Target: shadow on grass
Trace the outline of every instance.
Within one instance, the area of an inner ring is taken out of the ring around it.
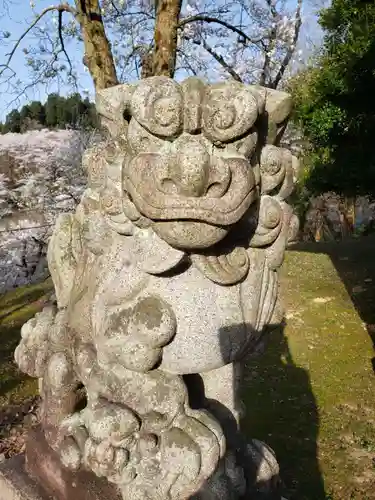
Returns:
[[[265,442],[275,451],[280,467],[280,473],[283,484],[283,494],[290,500],[326,500],[324,484],[318,460],[317,442],[320,422],[317,404],[312,389],[308,372],[304,369],[296,366],[290,352],[287,339],[284,334],[285,324],[271,326],[268,331],[264,352],[255,356],[249,356],[245,362],[241,392],[246,408],[246,415],[241,424],[242,430],[248,438],[255,438]]]
[[[318,460],[317,442],[320,422],[317,405],[312,389],[308,372],[294,364],[284,332],[284,324],[271,326],[262,337],[262,343],[265,349],[258,349],[257,354],[244,360],[242,369],[236,362],[230,370],[216,371],[217,383],[214,388],[216,395],[213,399],[212,385],[210,399],[207,395],[202,375],[189,375],[184,377],[188,388],[190,405],[194,408],[205,408],[217,418],[224,430],[228,448],[237,450],[240,463],[246,454],[242,444],[255,438],[269,445],[275,452],[280,468],[281,484],[281,494],[289,500],[327,500],[324,484]],[[248,483],[247,498],[270,500],[280,500],[280,495],[274,479],[263,479],[259,489],[250,489],[258,472],[247,456],[243,462]],[[234,341],[244,324],[222,328],[219,333],[224,361],[228,355],[228,338]],[[242,419],[238,433],[237,419],[240,407],[240,398],[246,405],[246,414]]]
[[[370,235],[355,239],[350,239],[339,242],[298,243],[292,246],[289,250],[307,252],[319,254],[325,254],[329,256],[355,307],[366,327],[373,344],[375,353],[375,241],[375,235]],[[375,371],[375,355],[371,361],[374,373]]]

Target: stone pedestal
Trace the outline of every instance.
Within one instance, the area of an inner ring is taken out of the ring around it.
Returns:
[[[25,459],[24,455],[20,455],[5,462],[0,465],[0,500],[52,500],[45,493],[35,480],[30,478],[25,469]]]
[[[121,497],[116,487],[103,478],[99,478],[92,472],[82,470],[73,472],[63,466],[58,454],[52,450],[46,441],[43,430],[40,427],[30,432],[27,445],[26,454],[26,470],[29,476],[36,480],[38,484],[43,485],[44,492],[55,500],[121,500]]]
[[[20,369],[40,380],[42,427],[30,436],[26,459],[28,471],[56,500],[116,500],[197,500],[280,499],[277,460],[265,443],[246,442],[238,427],[243,408],[238,398],[242,357],[256,346],[268,325],[278,323],[278,272],[287,242],[294,238],[298,222],[286,200],[292,191],[298,160],[279,145],[292,106],[289,94],[233,82],[209,85],[193,77],[179,84],[167,77],[153,77],[131,85],[123,85],[97,92],[97,109],[109,138],[87,153],[84,161],[89,184],[75,213],[60,215],[48,248],[48,261],[57,299],[22,327],[22,341],[14,354]]]
[[[115,485],[109,483],[103,478],[98,478],[93,472],[83,471],[73,472],[62,465],[59,455],[51,449],[46,441],[43,430],[39,427],[29,432],[26,453],[5,462],[0,468],[0,500],[121,500],[121,496]]]

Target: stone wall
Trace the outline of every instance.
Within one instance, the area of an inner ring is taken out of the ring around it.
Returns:
[[[375,203],[368,197],[362,196],[349,200],[332,192],[328,192],[312,199],[305,218],[305,222],[300,235],[301,239],[305,241],[308,240],[322,241],[339,240],[359,234],[371,226],[375,218]]]

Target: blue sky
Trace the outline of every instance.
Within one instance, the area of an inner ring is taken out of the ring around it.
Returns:
[[[28,0],[0,0],[0,32],[9,31],[12,35],[5,41],[0,41],[0,64],[4,63],[10,50],[14,45],[15,41],[20,37],[34,17],[32,9]],[[61,94],[68,94],[72,89],[55,81],[51,81],[47,86],[39,85],[29,89],[14,102],[14,92],[19,89],[10,89],[8,84],[0,83],[0,92],[1,96],[0,107],[0,121],[3,121],[7,113],[11,110],[35,99],[43,102],[49,93],[57,91]],[[37,38],[31,32],[17,50],[12,60],[11,67],[17,74],[17,78],[24,83],[29,81],[29,74],[26,62],[26,56],[22,50],[32,42],[37,42]],[[83,47],[78,43],[74,43],[69,48],[69,54],[74,65],[81,66],[80,81],[81,88],[89,90],[89,95],[93,96],[93,87],[91,79],[87,71],[83,72],[81,63],[83,54]],[[305,7],[306,24],[302,34],[304,39],[311,38],[318,43],[321,36],[314,13],[316,9],[313,4],[307,3]],[[38,12],[52,4],[51,0],[34,0],[35,8]],[[53,22],[50,13],[41,21],[41,25]],[[306,39],[301,41],[306,44]],[[23,85],[19,90],[23,91]],[[312,0],[304,0],[308,2]]]
[[[0,31],[10,31],[11,37],[5,42],[0,40],[0,64],[7,60],[7,55],[13,46],[16,40],[23,34],[29,23],[34,17],[29,0],[7,0],[8,6],[8,11],[3,6],[3,0],[0,0]],[[65,94],[71,92],[71,87],[60,85],[55,81],[51,81],[47,88],[45,85],[39,85],[29,89],[16,101],[12,103],[14,96],[14,90],[10,90],[8,85],[0,83],[1,102],[0,103],[0,120],[3,120],[6,114],[12,109],[34,100],[44,101],[49,93],[56,91],[61,94]],[[17,78],[23,82],[26,82],[30,80],[29,70],[26,64],[26,56],[21,49],[27,47],[32,41],[37,39],[31,33],[25,39],[16,52],[12,60],[11,67],[17,74]],[[69,54],[73,62],[78,63],[82,60],[83,52],[81,45],[77,43],[69,47]],[[80,83],[83,89],[88,89],[92,92],[93,88],[91,79],[88,73],[81,72],[80,77]],[[45,8],[59,2],[43,0],[34,0],[37,12],[41,11]],[[40,22],[40,26],[52,22],[52,17],[50,12]]]

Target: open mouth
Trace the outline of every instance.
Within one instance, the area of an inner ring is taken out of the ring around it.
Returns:
[[[182,188],[178,180],[169,177],[166,165],[161,155],[143,154],[136,157],[129,166],[124,187],[131,197],[134,204],[141,214],[148,218],[158,222],[177,221],[188,221],[203,222],[210,225],[223,226],[230,226],[236,223],[245,213],[257,197],[257,193],[253,171],[247,160],[239,157],[221,159],[226,175],[216,176],[209,176],[205,188],[200,196],[189,196]],[[164,186],[173,183],[175,190],[166,190]]]

